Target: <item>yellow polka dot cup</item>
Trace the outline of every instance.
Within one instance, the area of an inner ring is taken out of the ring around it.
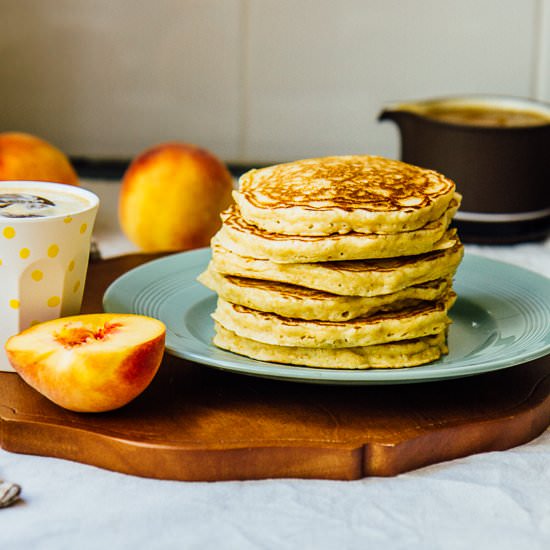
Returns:
[[[64,316],[79,314],[88,264],[92,231],[100,200],[96,195],[80,187],[44,182],[14,181],[0,181],[0,344],[2,348],[9,337],[37,323]],[[0,371],[13,371],[3,351],[0,355]]]

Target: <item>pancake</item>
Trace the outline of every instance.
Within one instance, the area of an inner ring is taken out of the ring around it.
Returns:
[[[354,369],[413,367],[434,361],[447,353],[446,336],[445,332],[430,336],[386,344],[336,349],[295,347],[266,344],[242,337],[217,324],[213,343],[223,349],[252,358],[264,361],[323,368]]]
[[[396,233],[366,233],[352,232],[322,236],[302,236],[268,232],[249,223],[241,216],[237,206],[233,205],[222,213],[222,226],[216,235],[216,241],[224,247],[244,256],[251,255],[258,259],[266,259],[280,263],[296,263],[337,261],[374,258],[383,258],[421,254],[438,248],[460,203],[460,196],[455,196],[440,218],[430,222],[418,229]]]
[[[239,255],[220,245],[217,236],[212,240],[212,269],[224,274],[287,283],[345,296],[373,296],[394,293],[407,287],[450,276],[454,273],[463,256],[463,247],[454,230],[450,230],[440,242],[441,249],[419,255],[385,259],[342,261],[336,262],[284,264],[253,258],[248,254]]]
[[[393,311],[417,305],[424,301],[435,301],[440,299],[450,291],[451,279],[441,279],[405,288],[395,293],[372,297],[342,296],[300,286],[263,280],[223,275],[210,268],[199,276],[198,280],[226,301],[260,311],[275,313],[280,316],[311,320],[319,320],[340,322],[385,311]]]
[[[268,167],[247,172],[239,179],[239,190],[233,193],[244,220],[266,231],[281,234],[318,236],[349,232],[372,233],[394,233],[416,230],[440,218],[450,205],[455,192],[455,185],[453,181],[434,171],[378,156],[356,155],[307,159]]]
[[[447,352],[447,329],[451,322],[447,312],[457,298],[452,289],[452,279],[463,256],[463,247],[454,230],[448,228],[462,200],[453,181],[434,171],[376,156],[356,155],[302,160],[250,171],[242,176],[234,193],[235,203],[222,213],[222,226],[212,240],[212,259],[206,271],[198,279],[218,294],[217,308],[212,315],[216,329],[215,346],[258,359],[325,368],[399,368],[429,363]]]
[[[273,313],[262,312],[228,302],[218,297],[217,307],[212,316],[217,323],[243,337],[269,344],[298,347],[339,348],[366,346],[433,335],[445,331],[450,322],[447,312],[457,296],[451,292],[447,299],[436,302],[423,304],[405,308],[399,311],[385,312],[365,317],[361,317],[343,322],[304,320],[280,316]]]

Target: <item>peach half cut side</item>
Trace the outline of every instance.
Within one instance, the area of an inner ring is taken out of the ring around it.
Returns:
[[[33,388],[61,407],[78,412],[102,412],[116,409],[128,403],[144,391],[150,383],[158,370],[164,353],[166,328],[162,322],[146,316],[127,314],[89,314],[61,318],[35,325],[8,339],[5,348],[9,361],[18,374]]]

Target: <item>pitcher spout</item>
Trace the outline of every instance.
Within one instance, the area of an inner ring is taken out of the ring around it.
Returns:
[[[390,120],[394,122],[399,126],[401,122],[411,117],[422,117],[424,109],[423,108],[422,102],[415,103],[411,102],[409,103],[397,103],[386,105],[378,116],[378,121]]]

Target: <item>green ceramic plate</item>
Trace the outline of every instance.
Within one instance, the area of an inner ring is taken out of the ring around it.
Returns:
[[[391,384],[429,381],[469,376],[517,365],[550,354],[550,279],[518,267],[477,256],[466,254],[455,278],[454,287],[459,297],[451,312],[453,321],[449,336],[450,353],[441,360],[424,366],[392,370],[386,369],[359,370],[319,369],[258,361],[218,349],[212,345],[213,322],[210,316],[215,307],[216,295],[196,281],[196,277],[207,266],[211,251],[206,248],[173,255],[147,263],[123,275],[110,286],[104,296],[104,307],[107,312],[121,312],[141,314],[161,319],[167,326],[166,351],[176,356],[228,371],[256,376],[313,383],[348,384]]]

